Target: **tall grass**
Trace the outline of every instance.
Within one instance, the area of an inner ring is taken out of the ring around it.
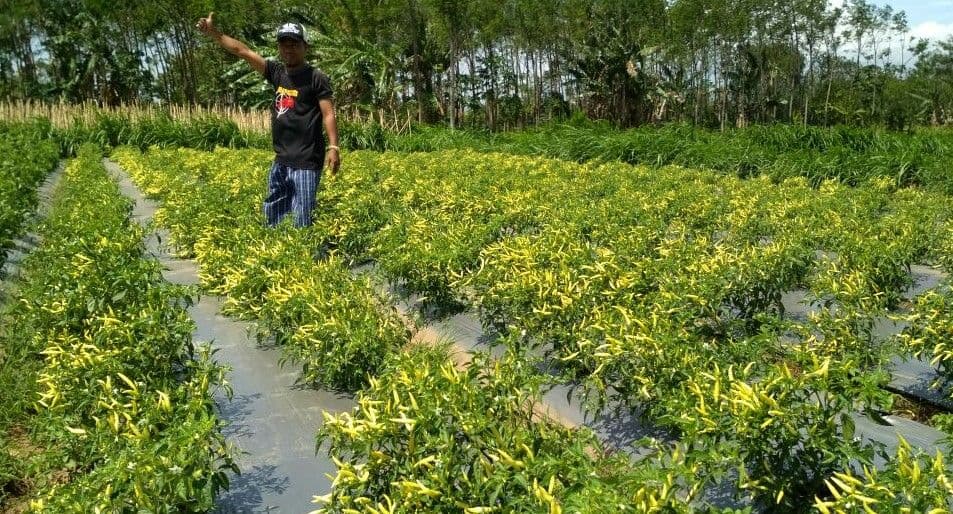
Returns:
[[[0,121],[10,124],[19,124],[38,119],[47,120],[51,136],[59,141],[63,155],[72,156],[82,144],[91,143],[103,150],[120,145],[128,145],[144,149],[150,146],[169,147],[184,147],[208,150],[218,147],[242,148],[247,147],[271,149],[270,120],[268,111],[247,111],[239,109],[173,106],[162,108],[153,106],[131,105],[114,108],[102,108],[90,103],[75,105],[19,102],[15,103],[0,103]],[[388,133],[376,123],[354,123],[344,119],[338,119],[339,145],[350,148],[385,150]]]
[[[778,181],[801,175],[816,185],[828,179],[855,185],[875,179],[891,181],[896,187],[918,186],[953,194],[953,174],[949,164],[953,159],[953,131],[932,130],[913,133],[899,133],[869,128],[841,127],[826,128],[783,125],[757,126],[725,132],[719,132],[682,125],[637,128],[621,131],[602,124],[592,123],[583,125],[553,125],[525,131],[493,134],[484,132],[451,131],[432,127],[419,129],[408,135],[390,135],[385,145],[387,149],[402,151],[430,151],[459,148],[545,156],[581,162],[594,160],[619,161],[635,164],[670,165],[709,169],[741,176],[767,175]]]
[[[670,125],[619,130],[607,124],[585,121],[562,125],[549,125],[522,131],[498,133],[424,126],[398,133],[382,128],[379,124],[338,119],[340,146],[352,149],[411,151],[432,151],[463,148],[527,155],[541,155],[573,161],[621,161],[634,164],[671,165],[708,169],[743,176],[767,175],[778,181],[800,175],[816,185],[828,179],[855,185],[875,179],[889,181],[897,187],[920,186],[953,195],[953,171],[947,163],[953,162],[953,131],[933,129],[904,134],[873,128],[843,127],[808,127],[789,125],[753,126],[721,133],[685,125]],[[0,120],[19,120],[39,117],[49,119],[65,154],[72,155],[79,146],[89,141],[104,149],[119,145],[168,147],[172,146],[211,149],[217,146],[271,148],[268,111],[247,111],[229,108],[126,106],[116,109],[103,109],[91,104],[0,103]]]
[[[65,129],[78,124],[89,126],[94,125],[104,115],[117,115],[133,121],[156,118],[167,118],[177,122],[188,122],[196,118],[227,119],[234,123],[241,131],[264,133],[270,130],[270,119],[268,110],[250,110],[221,106],[215,107],[174,105],[162,106],[139,104],[128,104],[115,107],[102,107],[90,102],[75,104],[20,101],[16,102],[0,102],[0,119],[10,121],[21,121],[33,118],[46,118],[58,129]]]
[[[177,120],[164,113],[158,113],[150,117],[135,117],[122,113],[99,112],[91,121],[80,120],[56,131],[64,155],[74,155],[76,150],[86,143],[92,143],[104,150],[115,146],[126,145],[144,148],[151,146],[168,147],[184,147],[211,150],[218,146],[235,148],[248,147],[267,148],[270,144],[268,133],[243,130],[231,119],[209,115]]]

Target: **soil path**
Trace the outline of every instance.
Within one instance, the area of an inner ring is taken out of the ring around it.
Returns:
[[[196,342],[209,341],[216,350],[215,360],[231,368],[226,377],[233,392],[231,400],[220,394],[220,416],[228,424],[224,431],[228,441],[240,452],[236,460],[242,474],[230,477],[230,489],[219,498],[217,511],[223,513],[306,513],[318,507],[311,502],[312,496],[330,493],[330,482],[325,474],[333,474],[335,467],[324,451],[316,454],[314,437],[322,422],[322,410],[333,412],[349,411],[356,403],[350,396],[295,385],[298,370],[290,366],[283,369],[277,364],[281,353],[276,349],[259,345],[254,337],[254,325],[220,315],[221,299],[215,296],[203,296],[188,310],[197,327],[192,337]],[[166,280],[181,284],[198,284],[198,267],[195,261],[175,258],[164,243],[169,239],[162,229],[148,234],[145,249],[162,263]],[[123,194],[135,201],[132,217],[144,225],[149,223],[157,208],[156,202],[146,198],[119,166],[108,160],[103,160],[107,170],[116,178]]]

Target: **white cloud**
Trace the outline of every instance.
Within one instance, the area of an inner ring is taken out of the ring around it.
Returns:
[[[936,40],[943,40],[952,35],[953,35],[953,23],[939,23],[935,21],[926,21],[918,24],[912,27],[909,34],[915,37]]]

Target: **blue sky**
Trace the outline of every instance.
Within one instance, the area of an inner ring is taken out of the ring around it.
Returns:
[[[953,33],[953,0],[926,0],[922,1],[908,0],[900,0],[893,2],[874,2],[880,5],[889,4],[896,10],[906,11],[913,36],[944,39]]]
[[[906,12],[911,30],[910,35],[930,39],[944,39],[953,34],[953,0],[896,0],[892,1],[878,0],[867,0],[879,6],[888,5],[892,6],[895,11],[901,10]],[[842,4],[844,0],[831,0],[831,4],[837,5]]]

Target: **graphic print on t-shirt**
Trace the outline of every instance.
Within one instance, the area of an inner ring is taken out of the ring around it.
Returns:
[[[288,89],[280,86],[277,88],[275,102],[276,117],[279,117],[286,112],[294,108],[299,91],[296,89]]]

